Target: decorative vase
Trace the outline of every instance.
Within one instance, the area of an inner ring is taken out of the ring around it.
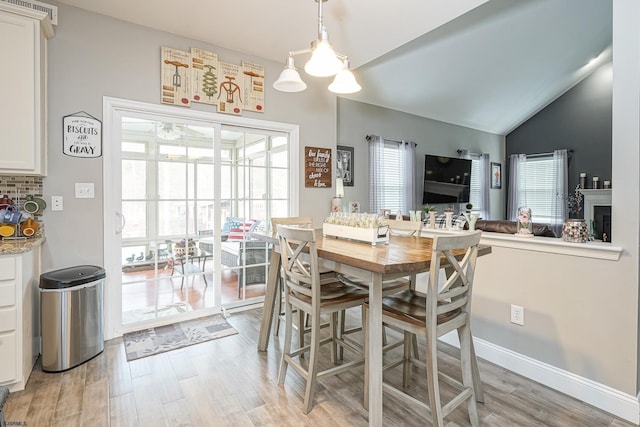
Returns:
[[[564,222],[562,229],[562,239],[567,242],[582,243],[589,241],[589,232],[588,227],[584,219],[569,219]]]
[[[520,207],[518,210],[518,216],[516,221],[517,225],[516,232],[517,235],[521,235],[532,236],[533,232],[532,213],[530,208],[526,207]]]

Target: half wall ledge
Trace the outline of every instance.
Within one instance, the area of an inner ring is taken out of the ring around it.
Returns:
[[[559,238],[545,237],[541,237],[537,236],[533,238],[525,239],[510,235],[501,233],[483,232],[481,243],[497,247],[501,247],[565,255],[614,261],[618,261],[623,251],[623,247],[613,246],[609,243],[597,241],[582,243],[576,243],[566,242]]]

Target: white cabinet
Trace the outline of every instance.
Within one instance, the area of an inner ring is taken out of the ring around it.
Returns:
[[[0,1],[0,56],[2,63],[0,70],[0,82],[2,82],[2,95],[0,99],[0,174],[29,175],[46,175],[46,124],[47,58],[46,54],[47,40],[54,35],[53,27],[46,13],[20,7]]]
[[[35,362],[40,352],[39,289],[40,263],[40,245],[25,253],[14,255],[0,255],[0,384],[8,385],[13,392],[24,389]]]

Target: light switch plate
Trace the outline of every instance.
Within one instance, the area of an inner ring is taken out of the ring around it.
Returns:
[[[94,183],[76,183],[75,186],[75,197],[78,198],[93,198],[95,197],[94,188]]]

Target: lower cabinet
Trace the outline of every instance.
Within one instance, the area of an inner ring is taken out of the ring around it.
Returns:
[[[24,388],[40,351],[39,292],[40,260],[40,247],[36,247],[28,252],[15,255],[0,255],[0,384],[8,385],[11,391],[18,391]]]

